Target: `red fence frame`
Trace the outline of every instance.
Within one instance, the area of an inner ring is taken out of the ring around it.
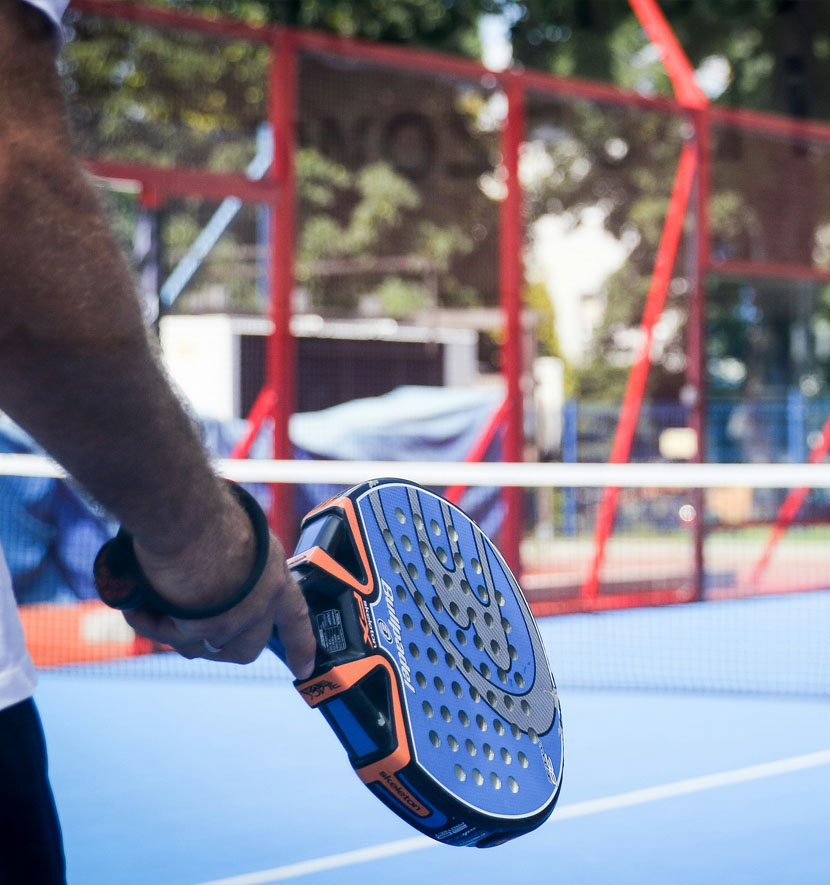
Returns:
[[[199,170],[110,162],[88,157],[87,166],[97,176],[138,181],[144,191],[152,191],[157,203],[169,196],[191,195],[217,198],[231,195],[268,205],[273,213],[269,246],[272,268],[269,312],[275,326],[267,351],[266,385],[275,427],[274,458],[287,460],[292,456],[287,427],[294,403],[293,386],[284,382],[293,376],[293,343],[289,328],[293,282],[294,207],[296,199],[293,176],[293,128],[295,89],[284,89],[284,83],[294,83],[296,53],[307,49],[394,65],[399,68],[470,79],[493,78],[508,97],[507,118],[500,137],[507,192],[500,212],[500,282],[504,329],[502,367],[508,404],[504,421],[504,461],[521,461],[523,444],[521,324],[523,205],[518,175],[519,152],[523,136],[525,95],[531,90],[683,114],[683,109],[675,102],[647,97],[589,81],[516,71],[494,73],[477,62],[429,51],[397,47],[272,25],[252,26],[220,16],[210,18],[128,2],[108,0],[73,0],[73,8],[85,14],[114,18],[163,29],[193,31],[216,37],[263,43],[272,49],[267,118],[275,135],[275,162],[265,178],[255,183],[241,175],[218,174]],[[523,519],[521,490],[505,489],[506,516],[500,545],[509,564],[519,570],[519,547]],[[273,519],[288,541],[295,527],[284,515],[291,513],[288,486],[276,486]],[[259,409],[256,417],[265,418],[264,410]]]
[[[298,51],[313,50],[392,65],[398,68],[470,79],[489,77],[504,91],[509,106],[500,137],[507,188],[500,215],[500,288],[505,330],[502,363],[507,398],[504,413],[504,461],[521,461],[523,444],[521,330],[523,199],[518,177],[519,152],[523,137],[525,100],[528,92],[555,94],[658,111],[684,117],[692,126],[695,182],[692,193],[670,210],[666,225],[682,224],[689,203],[695,206],[697,244],[687,340],[688,384],[695,392],[691,423],[698,436],[697,461],[704,460],[705,383],[703,339],[705,286],[708,274],[830,280],[830,272],[807,267],[737,261],[712,263],[709,245],[709,164],[712,124],[722,123],[790,137],[815,138],[830,142],[830,125],[801,121],[782,116],[711,107],[694,81],[693,70],[655,0],[629,0],[649,38],[658,46],[678,100],[651,97],[593,82],[526,71],[492,72],[477,62],[429,51],[397,47],[272,25],[253,26],[222,16],[211,17],[110,0],[73,0],[72,7],[85,14],[114,18],[163,29],[193,31],[224,39],[238,39],[265,44],[272,50],[267,115],[275,137],[275,163],[262,181],[198,170],[117,163],[90,158],[85,162],[95,175],[136,181],[156,205],[169,196],[187,195],[218,198],[232,195],[269,206],[271,214],[269,251],[271,262],[270,315],[275,328],[267,349],[266,386],[251,417],[261,422],[268,415],[275,421],[274,458],[291,459],[288,423],[294,407],[293,370],[294,346],[289,327],[293,284],[295,183],[293,173],[296,61]],[[600,606],[597,591],[605,541],[614,527],[615,490],[608,489],[604,515],[596,532],[594,560],[579,599],[572,603],[569,610],[591,610]],[[642,400],[648,368],[647,350],[634,366],[614,445],[618,460],[628,460],[627,439]],[[510,565],[518,569],[522,521],[522,495],[520,489],[506,489],[507,514],[500,544]],[[294,533],[288,486],[276,485],[273,517],[287,542]],[[703,585],[703,511],[699,506],[695,542],[697,596]],[[658,254],[650,311],[654,312],[670,248]],[[643,317],[645,334],[660,313]],[[684,175],[689,175],[691,162],[685,150]],[[658,601],[680,601],[675,596]],[[632,598],[627,604],[645,604]]]

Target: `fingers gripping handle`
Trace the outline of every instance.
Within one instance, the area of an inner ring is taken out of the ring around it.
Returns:
[[[268,644],[269,649],[285,664],[287,657],[285,648],[279,636],[278,630],[274,626],[271,638]]]
[[[304,561],[294,565],[295,557],[289,563],[292,575],[297,582],[306,600],[317,647],[314,674],[366,655],[365,635],[361,623],[360,602],[356,599],[351,587],[342,583],[320,567]],[[275,626],[269,644],[270,650],[285,663],[286,657],[285,647]]]
[[[365,633],[361,623],[365,618],[360,599],[354,591],[363,587],[368,580],[367,566],[357,553],[347,517],[338,506],[316,511],[303,520],[300,537],[294,554],[288,562],[292,577],[297,581],[306,601],[317,645],[317,655],[314,673],[365,656],[367,649]],[[268,647],[285,662],[285,648],[275,627]]]

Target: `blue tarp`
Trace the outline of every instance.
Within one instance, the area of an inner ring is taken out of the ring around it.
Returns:
[[[91,558],[100,546],[112,533],[114,525],[98,507],[67,481],[46,478],[0,477],[0,540],[12,575],[16,596],[21,603],[93,597],[95,592],[91,577]],[[0,417],[0,452],[43,454],[29,437],[7,418]]]
[[[379,397],[357,400],[314,413],[299,413],[291,419],[290,434],[297,459],[462,461],[500,403],[501,391],[408,386]],[[5,477],[0,478],[0,538],[13,576],[16,595],[21,602],[95,597],[89,569],[95,553],[115,527],[90,500],[64,480]],[[496,532],[501,521],[501,506],[496,489],[469,489],[461,500],[462,507],[489,533]],[[247,428],[244,420],[223,421],[204,419],[201,423],[204,442],[212,457],[226,457]],[[40,452],[31,439],[7,419],[0,418],[0,452]],[[297,486],[296,519],[340,490],[340,486],[320,484]],[[251,449],[251,459],[271,457],[271,431],[265,426]],[[495,439],[486,458],[496,458],[501,442]],[[264,504],[268,490],[253,489]]]

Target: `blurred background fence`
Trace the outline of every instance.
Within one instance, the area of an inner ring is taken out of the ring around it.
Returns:
[[[67,18],[67,43],[59,61],[78,150],[97,183],[116,234],[132,262],[148,322],[156,326],[169,373],[202,423],[206,444],[216,457],[322,460],[797,463],[826,457],[830,408],[830,197],[827,172],[830,127],[798,119],[711,106],[698,88],[673,75],[676,100],[521,68],[496,71],[459,56],[189,12],[177,6],[74,0]],[[443,487],[493,532],[542,613],[827,587],[823,557],[828,495],[824,489],[729,487],[701,490],[679,485],[636,489],[556,487]],[[90,597],[86,565],[110,523],[61,480],[20,476],[0,481],[0,530],[22,603]],[[325,483],[267,485],[257,487],[288,546],[304,511],[331,490]],[[6,428],[5,452],[35,451],[15,428]],[[653,38],[656,6],[632,3],[646,33]]]

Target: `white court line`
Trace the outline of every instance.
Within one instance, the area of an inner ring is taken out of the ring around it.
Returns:
[[[766,778],[830,764],[830,749],[817,752],[714,774],[702,776],[559,807],[554,812],[553,821],[582,817],[717,788]],[[267,870],[200,883],[200,885],[267,885],[271,883],[414,851],[437,845],[435,841],[424,835],[282,866]]]
[[[262,871],[201,883],[199,885],[262,885],[332,869],[375,860],[399,854],[411,852],[440,844],[425,836],[418,836],[407,839],[300,862]]]

